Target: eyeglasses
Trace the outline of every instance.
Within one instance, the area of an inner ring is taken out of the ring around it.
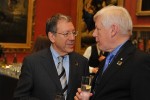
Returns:
[[[78,32],[76,31],[72,31],[74,32],[69,32],[59,33],[57,34],[65,35],[63,36],[67,37],[72,34],[74,35],[72,36],[77,36]],[[56,33],[57,33],[57,32],[56,31]]]

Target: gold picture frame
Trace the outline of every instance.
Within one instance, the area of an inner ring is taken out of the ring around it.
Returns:
[[[85,28],[85,22],[83,20],[83,9],[85,5],[85,1],[89,3],[89,2],[93,0],[78,0],[77,3],[77,29],[79,33],[77,37],[76,38],[76,42],[75,51],[81,54],[83,54],[86,48],[90,45],[91,45],[89,42],[91,42],[95,41],[95,39],[93,40],[91,33],[93,31],[89,32],[84,32],[88,30],[86,29]],[[115,0],[118,6],[123,6],[124,4],[124,0]],[[87,44],[82,41],[84,40],[88,42],[88,44],[87,42]],[[112,1],[110,0],[105,0],[108,1]],[[89,6],[88,3],[87,6]]]
[[[150,7],[149,0],[137,0],[137,4],[136,15],[139,16],[150,16]],[[148,2],[148,3],[147,4],[147,2]]]
[[[13,2],[12,3],[5,0],[0,0],[5,2],[1,3],[6,6],[1,6],[7,10],[4,10],[0,11],[3,15],[1,20],[3,21],[1,25],[2,28],[3,26],[3,31],[0,32],[1,40],[0,39],[0,44],[4,49],[5,51],[7,48],[7,52],[9,48],[10,50],[15,49],[30,49],[31,47],[31,38],[33,31],[32,33],[33,21],[33,16],[34,4],[34,0],[21,0]]]

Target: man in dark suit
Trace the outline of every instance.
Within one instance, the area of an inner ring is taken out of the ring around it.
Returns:
[[[100,49],[106,52],[109,52],[104,65],[102,69],[100,69],[95,78],[92,87],[92,93],[88,93],[82,92],[79,88],[75,98],[74,96],[75,100],[89,100],[87,99],[96,100],[150,100],[150,94],[149,96],[150,86],[150,55],[144,53],[140,51],[131,43],[130,38],[132,34],[132,21],[130,16],[128,12],[125,8],[117,6],[107,6],[102,9],[96,13],[95,17],[94,15],[95,27],[96,27],[93,33],[94,38],[95,37]]]
[[[51,42],[51,44],[50,48],[45,49],[30,55],[24,59],[19,80],[18,85],[14,94],[15,99],[18,100],[54,100],[58,97],[64,98],[60,100],[73,100],[74,97],[78,87],[80,87],[81,81],[81,77],[89,74],[88,65],[88,60],[82,56],[72,51],[74,50],[75,38],[77,36],[77,32],[76,32],[73,24],[70,17],[62,14],[57,14],[48,19],[48,20],[46,24],[46,31],[47,35]],[[59,70],[57,69],[60,64],[58,60],[58,56],[62,56],[63,60],[63,62],[61,62],[63,66],[63,70],[61,74],[58,74]],[[62,76],[63,77],[64,77],[63,81],[61,81]],[[63,84],[65,83],[64,87],[63,88]]]

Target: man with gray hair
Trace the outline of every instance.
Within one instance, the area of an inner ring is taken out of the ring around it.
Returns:
[[[79,88],[74,99],[77,100],[89,100],[87,99],[94,100],[150,100],[150,96],[149,94],[150,88],[149,83],[150,85],[150,55],[147,54],[140,51],[134,46],[130,40],[130,38],[132,34],[132,21],[130,16],[128,12],[125,8],[117,6],[108,6],[103,8],[95,14],[94,18],[95,24],[95,29],[93,33],[93,37],[95,37],[96,41],[99,46],[99,49],[109,53],[107,57],[104,65],[102,69],[99,70],[96,76],[93,81],[92,89],[91,93],[82,92],[80,88]]]

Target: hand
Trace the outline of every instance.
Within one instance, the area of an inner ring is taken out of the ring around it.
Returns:
[[[92,95],[93,94],[89,92],[85,92],[81,91],[81,88],[78,88],[78,93],[77,91],[75,98],[74,96],[74,100],[89,100]]]
[[[98,70],[98,67],[92,69],[92,73],[95,73],[96,74]]]
[[[105,59],[105,55],[104,57],[103,55],[99,57],[99,60],[100,62]]]

